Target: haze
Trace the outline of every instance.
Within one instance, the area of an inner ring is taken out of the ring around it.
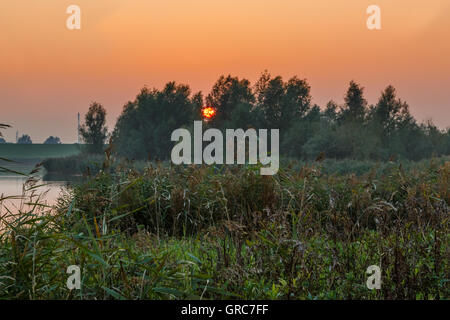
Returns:
[[[368,103],[375,103],[382,90],[389,84],[396,86],[400,98],[409,102],[412,114],[420,121],[431,119],[441,128],[450,127],[450,2],[446,0],[357,0],[314,0],[309,1],[291,0],[73,0],[69,1],[39,0],[3,0],[0,6],[0,123],[9,123],[14,127],[4,132],[7,141],[14,141],[16,131],[29,134],[35,143],[40,143],[50,135],[59,136],[64,143],[76,142],[76,112],[84,114],[92,101],[98,101],[107,108],[109,129],[113,128],[116,119],[126,102],[133,99],[143,85],[161,88],[165,83],[172,80],[190,85],[192,90],[207,93],[221,74],[230,74],[246,78],[254,82],[265,69],[274,74],[288,78],[294,75],[307,79],[312,87],[313,102],[323,106],[331,99],[341,104],[349,81],[353,79],[364,86]],[[382,31],[369,31],[366,26],[366,8],[373,3],[381,7]],[[66,8],[73,3],[80,6],[82,14],[82,30],[71,30],[66,29]]]

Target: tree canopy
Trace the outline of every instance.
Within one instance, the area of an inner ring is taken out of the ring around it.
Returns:
[[[25,134],[18,138],[18,139],[17,143],[20,144],[32,144],[32,142],[31,137],[27,134]]]
[[[83,139],[87,146],[87,150],[92,153],[101,153],[102,151],[108,135],[107,131],[106,122],[106,111],[104,107],[100,104],[96,102],[93,102],[85,116],[84,124],[80,128],[80,133]]]
[[[211,91],[204,100],[202,92],[192,94],[189,86],[170,82],[162,90],[143,88],[133,101],[127,103],[117,121],[112,137],[112,142],[117,153],[131,159],[168,159],[173,144],[170,140],[171,131],[181,127],[192,129],[193,121],[201,119],[201,109],[204,105],[216,108],[216,116],[204,123],[204,126],[217,128],[223,130],[227,128],[263,128],[280,130],[280,155],[287,157],[294,157],[302,159],[314,159],[321,154],[329,158],[342,158],[384,160],[394,157],[417,160],[435,155],[450,155],[450,130],[440,130],[432,122],[418,123],[410,113],[408,104],[397,97],[396,89],[390,85],[382,92],[376,104],[370,106],[364,96],[364,88],[355,81],[351,80],[345,93],[342,106],[332,100],[322,107],[312,104],[311,88],[306,79],[292,77],[286,81],[280,76],[273,76],[265,70],[252,87],[250,81],[229,75],[220,77],[213,86]]]
[[[51,136],[49,137],[45,140],[44,144],[61,144],[61,141],[59,137],[55,137]]]

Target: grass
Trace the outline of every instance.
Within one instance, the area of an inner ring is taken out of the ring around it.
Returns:
[[[380,162],[364,160],[352,160],[348,159],[344,160],[329,159],[325,159],[320,166],[323,173],[330,175],[344,175],[353,174],[360,176],[368,173],[374,170],[377,175],[381,175],[395,167],[400,165],[405,169],[422,167],[426,166],[429,160],[425,160],[417,162],[406,160],[401,160],[394,162]],[[43,160],[43,167],[50,173],[71,175],[96,174],[101,170],[104,163],[104,155],[86,154],[83,153],[65,157],[50,158]],[[139,170],[141,172],[149,165],[162,165],[166,167],[170,166],[170,162],[166,161],[160,162],[151,162],[139,160],[129,161],[119,161],[117,160],[110,164],[115,167],[125,164]],[[310,166],[317,163],[314,161],[300,161],[296,159],[286,158],[281,160],[282,166],[295,170],[300,170],[305,166]],[[216,166],[217,171],[227,167],[227,164],[222,166]],[[438,161],[444,162],[446,158],[444,157]]]
[[[28,159],[40,159],[42,160],[48,158],[65,157],[78,154],[80,152],[79,148],[77,144],[61,144],[57,145],[45,144],[0,144],[0,157],[10,159],[19,159],[23,160]]]
[[[101,169],[104,159],[103,155],[92,155],[80,154],[66,157],[50,158],[43,160],[43,166],[48,173],[59,174],[76,175],[80,175],[87,172],[96,173]]]
[[[33,206],[18,213],[2,212],[0,219],[4,226],[0,234],[0,299],[256,299],[449,299],[449,192],[450,163],[448,158],[429,161],[407,167],[393,162],[381,171],[377,165],[363,175],[328,174],[320,162],[304,166],[284,166],[276,176],[259,176],[259,166],[210,167],[149,165],[146,169],[134,170],[130,164],[116,164],[108,157],[103,163],[100,171],[59,199],[56,211],[50,214],[50,208],[40,205],[39,195],[33,193],[37,180],[29,177],[23,195]],[[371,265],[380,265],[382,272],[382,289],[371,291],[366,288],[366,268]],[[74,263],[82,269],[82,290],[68,290],[66,268]]]

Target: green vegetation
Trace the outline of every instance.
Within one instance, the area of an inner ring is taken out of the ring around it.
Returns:
[[[223,130],[227,128],[280,129],[280,154],[285,157],[290,157],[303,160],[314,160],[322,154],[327,158],[381,161],[392,159],[406,159],[416,161],[434,156],[450,155],[450,129],[440,130],[430,121],[426,123],[417,123],[410,113],[408,104],[397,97],[395,87],[387,86],[376,103],[370,106],[364,97],[364,88],[352,80],[344,96],[344,102],[341,106],[332,101],[322,108],[312,103],[311,88],[306,80],[295,77],[285,81],[280,77],[273,77],[266,71],[253,86],[248,80],[229,76],[221,76],[205,99],[201,93],[192,94],[189,86],[170,82],[162,90],[143,88],[133,101],[127,103],[118,119],[112,135],[112,144],[119,155],[129,159],[156,160],[169,159],[173,144],[170,140],[171,131],[181,127],[191,129],[194,121],[201,119],[201,109],[205,104],[216,109],[216,116],[204,123],[204,127],[211,127]]]
[[[214,108],[217,112],[213,118],[203,122],[204,129],[212,127],[221,130],[228,128],[253,128],[280,129],[280,154],[283,159],[295,159],[304,164],[317,158],[326,159],[325,169],[327,173],[365,173],[378,163],[387,163],[393,160],[403,163],[450,155],[450,129],[440,130],[430,121],[426,123],[417,123],[410,113],[408,104],[397,97],[394,87],[388,85],[375,105],[369,105],[364,97],[364,89],[354,81],[350,83],[341,106],[331,100],[324,108],[312,104],[311,89],[306,80],[295,77],[285,81],[280,76],[272,77],[266,70],[252,86],[248,80],[229,76],[221,76],[205,98],[201,92],[193,94],[188,86],[169,82],[162,90],[143,88],[133,101],[127,103],[117,121],[108,144],[108,152],[119,158],[134,161],[163,161],[169,159],[174,143],[170,139],[172,131],[179,128],[192,129],[194,120],[202,120],[201,110],[205,104]],[[92,166],[91,156],[102,151],[108,135],[105,124],[106,111],[99,103],[92,103],[80,131],[85,142],[83,155],[49,160],[43,164],[47,171],[68,174],[82,174],[88,169],[98,171],[99,156],[93,161],[97,164]]]
[[[100,104],[92,104],[81,131],[87,144],[80,154],[77,145],[0,145],[1,158],[48,158],[43,165],[50,173],[84,174],[86,179],[70,188],[59,200],[55,208],[45,206],[36,192],[37,177],[30,176],[24,187],[24,206],[12,211],[0,205],[0,299],[295,299],[449,299],[449,272],[450,130],[440,130],[431,123],[419,124],[410,114],[406,103],[397,98],[393,87],[387,86],[376,105],[369,106],[364,98],[362,87],[352,81],[345,95],[345,103],[339,106],[332,101],[323,109],[311,104],[310,87],[306,81],[296,77],[284,81],[265,72],[253,87],[245,78],[221,77],[205,100],[200,92],[192,96],[188,86],[168,83],[162,91],[143,88],[134,101],[127,103],[117,122],[104,156],[97,154],[103,149],[106,137],[105,111]],[[279,128],[282,162],[277,176],[260,176],[260,165],[208,166],[172,166],[170,162],[157,162],[169,158],[172,145],[170,133],[180,127],[191,128],[193,119],[198,121],[204,101],[217,110],[217,116],[204,124],[207,128]],[[66,286],[66,268],[71,265],[81,266],[82,289],[69,291]],[[371,291],[366,288],[367,268],[376,264],[382,269],[382,289]]]
[[[26,134],[22,135],[22,136],[18,138],[17,143],[18,144],[32,144],[32,141],[30,136]]]
[[[44,142],[44,144],[61,144],[61,141],[59,137],[49,136]]]
[[[0,157],[4,158],[13,159],[44,159],[54,157],[62,157],[74,155],[78,154],[80,150],[77,144],[55,144],[57,145],[49,144],[0,144]]]
[[[391,163],[382,170],[375,168],[362,176],[326,174],[321,164],[283,166],[277,176],[261,176],[257,166],[210,167],[180,166],[150,166],[143,170],[134,170],[130,164],[114,164],[112,158],[107,157],[100,172],[84,183],[75,187],[59,200],[56,213],[45,214],[49,209],[38,205],[40,199],[31,193],[36,182],[31,177],[24,188],[35,208],[17,213],[2,212],[1,221],[4,228],[0,233],[0,298],[41,299],[221,299],[229,298],[266,299],[449,299],[449,240],[450,163],[448,158],[433,160],[405,168],[399,164]],[[382,268],[382,289],[371,291],[366,288],[366,267],[376,264]],[[70,291],[66,287],[66,267],[76,264],[82,269],[82,289]]]
[[[54,173],[66,175],[80,175],[88,172],[97,173],[101,168],[104,158],[103,156],[90,154],[88,155],[83,153],[81,154],[75,155],[67,157],[57,158],[49,158],[43,161],[42,163],[47,172],[54,174]]]
[[[93,153],[83,152],[82,153],[67,157],[49,158],[43,161],[42,160],[42,165],[45,169],[47,173],[51,174],[71,176],[72,175],[94,175],[101,171],[105,164],[105,156]],[[119,165],[122,167],[126,165],[142,171],[146,167],[148,163],[144,161],[132,161],[122,160],[122,162],[115,161],[114,165],[115,167]]]
[[[423,160],[418,162],[407,160],[399,160],[395,162],[390,161],[386,162],[379,162],[368,160],[357,160],[343,159],[339,160],[333,159],[325,159],[321,161],[321,169],[323,173],[343,175],[352,174],[359,176],[374,170],[378,175],[382,174],[393,167],[399,165],[407,169],[412,168],[425,167],[429,162],[429,160]],[[41,163],[48,173],[68,175],[94,175],[103,169],[105,162],[105,157],[100,155],[80,153],[82,154],[60,158],[48,158]],[[117,160],[110,165],[115,169],[118,167],[130,167],[142,173],[145,168],[149,165],[156,165],[168,167],[172,164],[168,161],[159,162],[157,161],[142,161],[144,160],[131,161],[121,158],[121,162]],[[281,158],[281,165],[296,170],[300,170],[304,166],[314,165],[315,161],[302,161],[291,158],[285,159]],[[228,165],[216,165],[216,168],[224,168]]]
[[[106,118],[106,111],[102,105],[98,103],[93,102],[85,116],[85,121],[83,125],[79,128],[79,132],[83,139],[86,144],[84,147],[86,152],[97,154],[102,154],[103,150],[108,134],[107,135]]]

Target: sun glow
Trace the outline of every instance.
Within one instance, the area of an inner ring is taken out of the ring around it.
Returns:
[[[202,114],[204,118],[208,120],[212,118],[216,115],[216,111],[215,108],[211,107],[204,107],[202,110]]]

